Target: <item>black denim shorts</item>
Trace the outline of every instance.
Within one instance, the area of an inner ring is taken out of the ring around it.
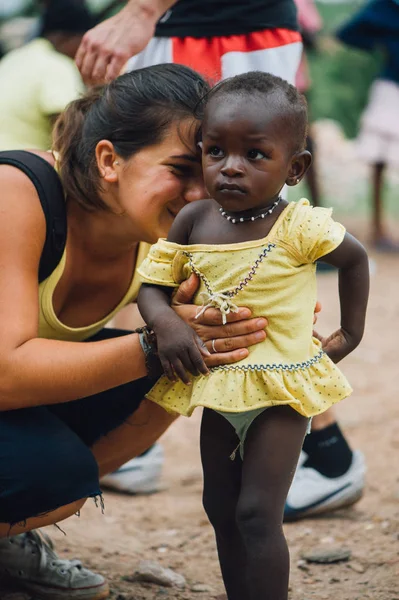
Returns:
[[[83,498],[100,496],[100,492],[97,463],[90,449],[96,441],[119,426],[136,411],[145,395],[153,384],[149,379],[143,378],[86,398],[65,403],[0,412],[0,522],[12,524],[24,521],[30,517],[41,515]],[[129,333],[121,330],[105,329],[88,341],[106,339]]]

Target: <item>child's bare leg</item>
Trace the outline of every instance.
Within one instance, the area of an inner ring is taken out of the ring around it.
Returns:
[[[201,455],[204,474],[204,485],[203,502],[205,510],[211,523],[215,530],[218,553],[223,579],[229,600],[246,600],[248,596],[245,581],[245,556],[243,543],[236,522],[236,510],[241,484],[241,472],[242,462],[238,456],[234,462],[229,457],[238,444],[238,438],[233,428],[224,417],[213,411],[205,408],[201,428]]]
[[[289,573],[289,553],[282,527],[284,506],[300,452],[308,423],[309,421],[288,406],[269,408],[258,416],[249,429],[245,444],[240,495],[237,508],[237,521],[245,545],[246,555],[246,571],[248,592],[244,600],[287,600]]]

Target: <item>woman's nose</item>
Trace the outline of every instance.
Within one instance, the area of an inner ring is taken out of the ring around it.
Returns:
[[[184,196],[186,202],[191,202],[210,197],[208,193],[203,182],[201,181],[196,181],[187,186],[185,192]]]

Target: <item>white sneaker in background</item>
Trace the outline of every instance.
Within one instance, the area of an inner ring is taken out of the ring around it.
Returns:
[[[361,498],[364,489],[366,468],[363,454],[359,451],[353,452],[352,464],[346,473],[341,476],[333,478],[326,477],[315,469],[303,466],[306,459],[306,454],[302,452],[298,466],[287,499],[284,512],[284,521],[294,520],[338,509],[355,503]]]
[[[128,494],[151,494],[163,489],[160,483],[164,461],[164,452],[161,444],[155,443],[144,455],[134,458],[122,466],[116,471],[101,478],[100,483],[102,487]]]

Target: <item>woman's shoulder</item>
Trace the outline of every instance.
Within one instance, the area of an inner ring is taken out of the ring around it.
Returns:
[[[0,177],[6,179],[13,178],[25,180],[30,181],[29,177],[20,169],[14,167],[9,165],[10,164],[5,164],[0,161]],[[35,149],[27,149],[23,151],[35,155],[49,163],[52,167],[56,168],[56,160],[52,152],[48,151],[44,151]]]
[[[2,192],[0,195],[0,209],[4,217],[8,217],[16,226],[21,220],[28,226],[34,227],[36,233],[42,238],[45,234],[45,221],[43,212],[35,186],[30,178],[20,169],[8,164],[0,164],[0,183]],[[27,150],[40,157],[48,162],[53,167],[55,163],[54,158],[50,152]],[[12,227],[8,221],[7,227]]]
[[[31,179],[24,171],[9,164],[0,164],[0,183],[2,192],[0,195],[0,207],[10,203],[15,196],[16,200],[16,208],[21,211],[28,210],[32,215],[36,214],[38,219],[43,219],[43,212],[40,204],[37,190]],[[48,162],[51,166],[55,167],[55,160],[52,153],[38,150],[28,150],[26,151],[37,156]],[[37,199],[37,202],[33,201],[33,198]]]
[[[33,149],[30,149],[26,151],[29,152],[37,156],[38,156],[48,162],[51,166],[55,167],[56,163],[56,159],[51,151],[45,151]]]
[[[33,183],[20,171],[7,165],[0,165],[0,183],[1,187],[0,202],[0,269],[7,280],[8,274],[20,282],[22,277],[37,278],[39,263],[46,237],[46,221]]]

